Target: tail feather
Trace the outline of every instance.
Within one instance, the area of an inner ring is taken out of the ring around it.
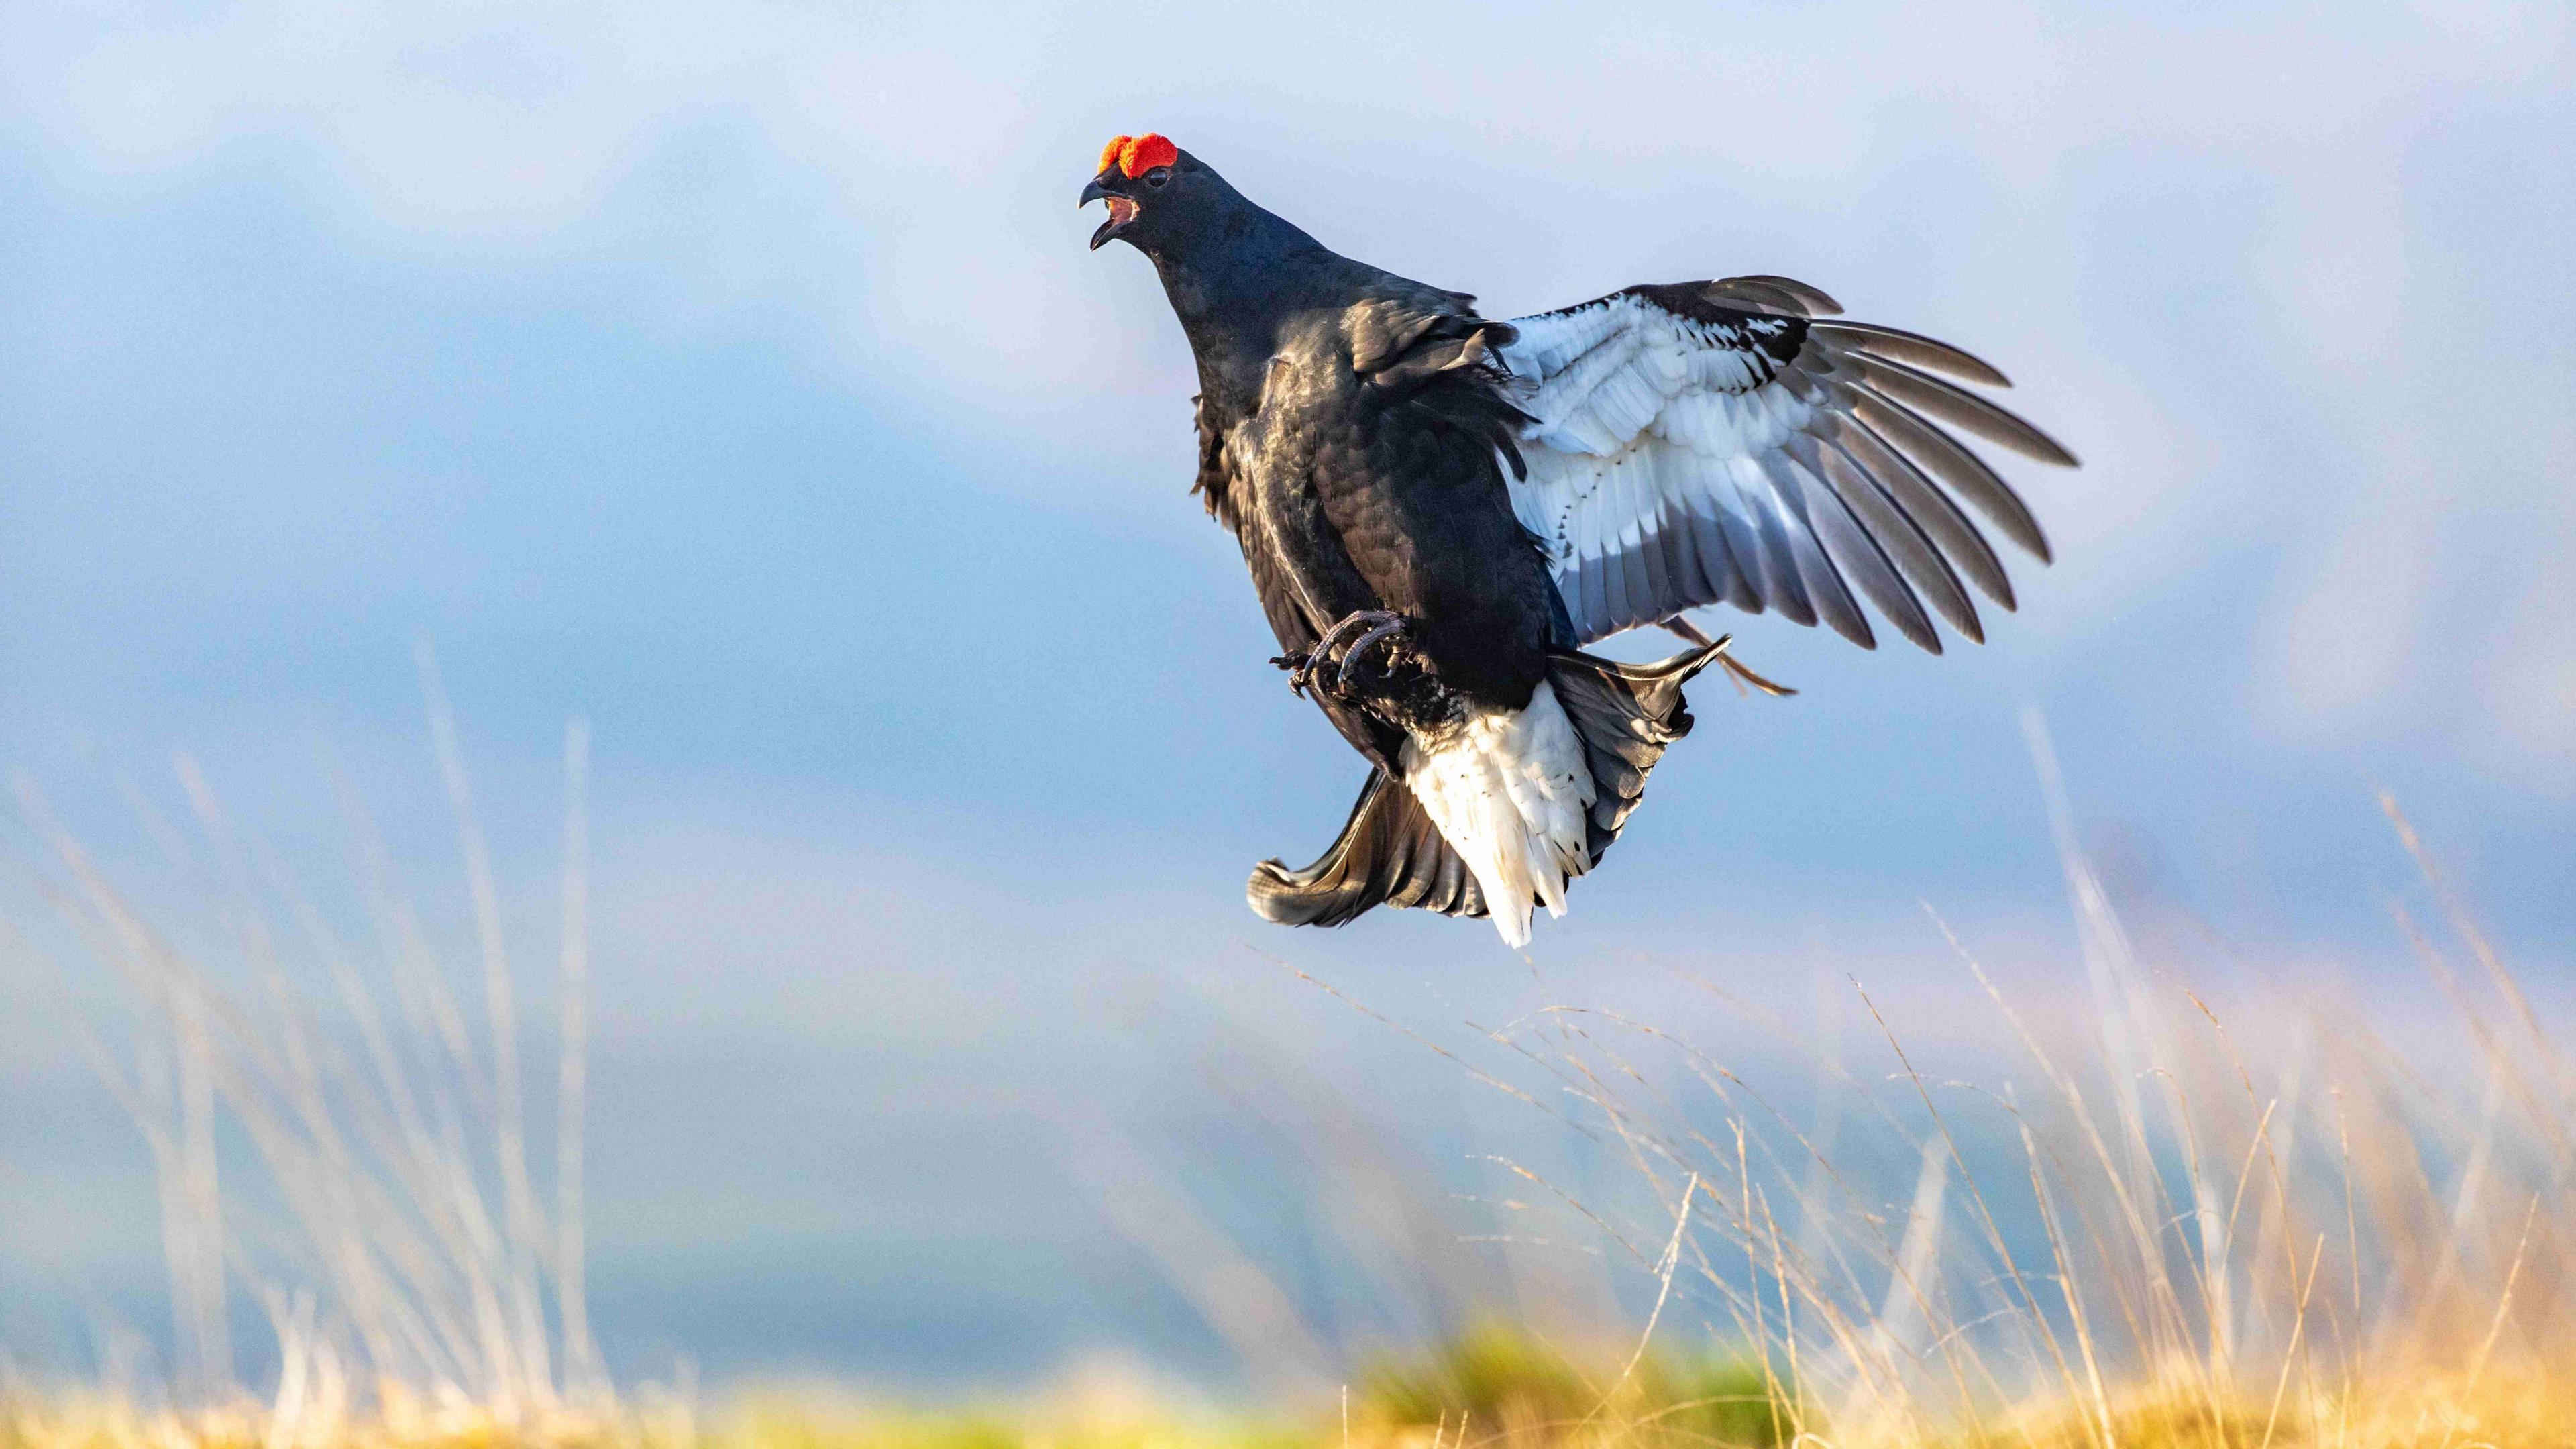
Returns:
[[[1730,641],[1724,638],[1647,665],[1633,665],[1574,651],[1551,651],[1549,680],[1584,746],[1596,789],[1588,820],[1590,862],[1596,865],[1641,800],[1646,779],[1670,743],[1685,736],[1694,725],[1681,687],[1720,656]]]
[[[1723,655],[1729,641],[1722,638],[1651,664],[1633,665],[1575,651],[1551,651],[1546,668],[1550,691],[1574,730],[1593,789],[1583,812],[1581,858],[1553,853],[1536,829],[1524,848],[1484,864],[1517,897],[1497,922],[1508,942],[1524,941],[1534,905],[1562,915],[1566,885],[1599,862],[1641,800],[1647,778],[1668,746],[1693,728],[1682,686]],[[1293,870],[1274,858],[1256,866],[1247,885],[1247,900],[1257,914],[1279,924],[1339,926],[1382,904],[1465,917],[1489,916],[1488,887],[1412,788],[1381,770],[1372,772],[1333,846],[1312,864]],[[1533,782],[1505,774],[1500,777],[1517,816],[1536,828],[1546,802],[1520,798]],[[1481,858],[1494,853],[1490,841],[1475,841]]]
[[[1247,884],[1247,901],[1258,915],[1277,924],[1340,926],[1380,904],[1432,910],[1450,916],[1481,917],[1487,914],[1483,895],[1462,857],[1443,838],[1411,791],[1382,771],[1371,772],[1339,836],[1321,857],[1303,868],[1292,869],[1276,858],[1257,864]]]
[[[1395,763],[1443,838],[1464,858],[1486,898],[1493,922],[1507,945],[1526,945],[1534,902],[1562,915],[1566,880],[1589,869],[1588,812],[1596,794],[1580,740],[1549,683],[1541,680],[1522,709],[1472,706],[1439,728],[1410,730]]]

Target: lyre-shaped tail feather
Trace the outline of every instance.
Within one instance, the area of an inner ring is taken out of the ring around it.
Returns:
[[[1427,909],[1454,916],[1484,917],[1489,908],[1475,876],[1405,783],[1373,770],[1334,845],[1310,865],[1294,870],[1275,858],[1257,865],[1247,885],[1247,902],[1266,920],[1289,925],[1342,925],[1379,905]],[[1586,820],[1588,865],[1597,864],[1642,799],[1646,779],[1668,746],[1693,728],[1682,687],[1710,664],[1724,661],[1729,639],[1720,638],[1654,663],[1635,666],[1575,651],[1552,651],[1547,672],[1554,696],[1575,728],[1595,787]]]

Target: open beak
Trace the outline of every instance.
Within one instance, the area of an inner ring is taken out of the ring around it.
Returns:
[[[1142,209],[1133,198],[1111,191],[1106,183],[1112,172],[1105,170],[1084,188],[1078,206],[1086,206],[1094,200],[1105,200],[1109,216],[1091,236],[1089,246],[1095,250],[1136,218]]]

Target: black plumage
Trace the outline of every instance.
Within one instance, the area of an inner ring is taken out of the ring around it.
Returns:
[[[1864,597],[1916,642],[1938,651],[1935,617],[1971,639],[1984,637],[1966,585],[2010,609],[2010,581],[1950,489],[2043,557],[2047,546],[2021,500],[1938,423],[2052,462],[2073,460],[2036,428],[1946,379],[2004,386],[2002,374],[1955,348],[1902,330],[1837,320],[1832,298],[1782,277],[1650,285],[1511,324],[1478,316],[1472,300],[1338,255],[1160,138],[1119,138],[1083,195],[1112,211],[1092,241],[1126,240],[1153,260],[1199,371],[1197,493],[1239,543],[1285,667],[1373,770],[1338,841],[1309,867],[1263,863],[1248,888],[1254,908],[1273,921],[1337,925],[1380,903],[1484,915],[1494,885],[1461,859],[1456,788],[1427,810],[1414,771],[1460,740],[1523,727],[1535,743],[1482,744],[1503,764],[1574,756],[1536,718],[1561,711],[1579,745],[1583,821],[1565,873],[1588,870],[1619,832],[1665,746],[1690,728],[1680,686],[1724,649],[1678,618],[1690,608],[1721,603],[1818,622],[1870,644]],[[1620,666],[1578,651],[1616,629],[1666,623],[1703,643],[1655,667]]]

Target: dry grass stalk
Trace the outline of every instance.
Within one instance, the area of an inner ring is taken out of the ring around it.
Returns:
[[[204,775],[183,756],[176,771],[199,828],[193,842],[150,815],[146,823],[185,866],[209,854],[237,956],[219,963],[181,949],[112,883],[24,777],[15,781],[22,813],[49,848],[54,869],[42,888],[89,953],[128,989],[133,1030],[120,1042],[77,1018],[72,1022],[100,1075],[151,1144],[161,1192],[177,1351],[176,1410],[157,1418],[101,1400],[78,1400],[44,1432],[109,1443],[248,1438],[273,1445],[333,1442],[359,1425],[399,1443],[484,1434],[486,1426],[592,1423],[610,1408],[583,1304],[580,1165],[587,1003],[586,728],[569,727],[554,1219],[540,1207],[526,1156],[514,987],[502,942],[498,891],[476,821],[455,726],[424,655],[433,739],[457,823],[483,971],[480,1041],[357,810],[380,964],[370,971],[279,868],[242,844]],[[273,1337],[275,1381],[260,1403],[237,1381],[228,1307],[236,1289],[265,1310]],[[219,1170],[219,1135],[239,1131],[260,1180],[244,1195]],[[341,1019],[326,1029],[326,1008],[293,982],[327,982]],[[38,1420],[20,1403],[19,1434]],[[388,983],[400,1010],[384,1011]]]
[[[486,1038],[479,1043],[413,917],[375,871],[378,944],[400,1017],[308,906],[268,881],[337,988],[364,1065],[340,1059],[274,965],[279,949],[257,912],[238,912],[243,955],[272,986],[262,1011],[156,936],[68,835],[52,827],[63,912],[130,988],[148,1029],[129,1052],[93,1047],[161,1164],[175,1304],[191,1374],[229,1376],[216,1318],[228,1283],[268,1308],[286,1365],[265,1405],[207,1396],[194,1414],[148,1414],[127,1401],[14,1400],[0,1447],[611,1442],[780,1449],[923,1445],[1332,1442],[1445,1449],[1729,1443],[2105,1449],[2568,1445],[2576,1394],[2576,1229],[2564,1207],[2576,1158],[2576,1079],[2533,1006],[2392,804],[2389,815],[2452,931],[2483,970],[2482,997],[2409,916],[2398,923],[2460,1015],[2466,1070],[2415,1029],[2393,1042],[2328,1002],[2287,1009],[2215,1003],[2150,969],[2075,835],[2043,729],[2031,727],[2090,987],[2082,1012],[2012,998],[1952,939],[2040,1091],[1974,1088],[1930,1073],[1865,992],[1892,1075],[1873,1087],[1822,1048],[1820,1121],[1783,1108],[1681,1033],[1604,1012],[1558,1007],[1488,1035],[1505,1060],[1491,1071],[1434,1045],[1479,1081],[1626,1164],[1635,1192],[1579,1194],[1518,1162],[1501,1166],[1542,1192],[1497,1209],[1561,1224],[1636,1271],[1645,1333],[1560,1348],[1523,1331],[1464,1336],[1428,1360],[1375,1370],[1332,1433],[1191,1420],[1146,1403],[1107,1416],[774,1405],[709,1421],[687,1396],[610,1398],[579,1308],[586,879],[581,873],[584,736],[570,735],[554,1222],[542,1213],[517,1129],[516,1021],[492,884],[454,736],[431,680],[434,734],[459,823],[482,967]],[[1176,1276],[1209,1265],[1206,1309],[1253,1357],[1288,1344],[1301,1361],[1326,1352],[1249,1256],[1191,1210],[1184,1185],[1136,1229],[1170,1235]],[[211,1122],[218,1105],[251,1141],[302,1237],[292,1281],[220,1211]],[[239,856],[211,790],[184,776],[210,849]]]

